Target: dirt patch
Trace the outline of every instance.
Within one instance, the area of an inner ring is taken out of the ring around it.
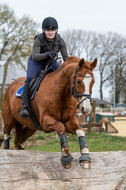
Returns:
[[[115,122],[111,122],[114,127],[119,131],[119,133],[113,134],[111,135],[121,136],[126,137],[126,120],[123,119],[125,118],[121,119],[120,117],[120,120],[115,120]]]

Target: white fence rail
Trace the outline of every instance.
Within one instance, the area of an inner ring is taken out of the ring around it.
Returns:
[[[107,112],[113,113],[119,115],[126,115],[126,107],[122,107],[118,108],[96,108],[96,113],[100,112],[109,113]]]

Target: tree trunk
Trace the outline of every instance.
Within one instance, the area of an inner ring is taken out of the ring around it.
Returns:
[[[5,88],[6,81],[8,68],[8,62],[6,62],[4,66],[3,80],[2,85],[0,99],[0,108],[2,108],[3,96],[4,96]]]
[[[102,88],[103,84],[102,79],[102,73],[100,73],[100,99],[103,100],[103,92]]]
[[[0,150],[0,169],[1,173],[0,178],[0,189],[3,190],[63,190],[124,190],[126,187],[126,151],[121,151],[89,153],[92,161],[90,170],[86,170],[82,169],[79,165],[79,159],[80,153],[72,153],[73,159],[72,167],[69,169],[64,169],[61,165],[60,161],[61,153],[47,152],[27,151],[19,150],[21,151],[13,150]]]
[[[4,67],[3,80],[2,85],[0,97],[0,109],[2,109],[2,104],[5,91],[6,80],[7,76],[8,66],[8,62],[6,62],[6,65],[5,63]],[[2,117],[0,112],[0,131],[2,131]]]

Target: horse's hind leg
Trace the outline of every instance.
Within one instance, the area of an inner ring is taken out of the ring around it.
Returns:
[[[3,149],[4,145],[4,135],[0,133],[0,149]]]
[[[2,114],[4,125],[4,149],[9,149],[9,143],[10,133],[13,128],[14,128],[15,124],[15,120],[11,112],[10,104],[9,99],[9,95],[8,97],[7,90],[4,97],[4,99],[2,107]]]
[[[9,138],[10,140],[10,133],[12,129],[13,129],[15,125],[15,121],[13,117],[11,116],[9,116],[8,119],[4,120],[4,149],[9,149],[10,147]]]
[[[23,146],[24,142],[36,132],[36,130],[32,130],[26,127],[23,127],[20,123],[16,123],[15,132],[15,138],[14,142],[15,146],[15,149],[24,149]]]

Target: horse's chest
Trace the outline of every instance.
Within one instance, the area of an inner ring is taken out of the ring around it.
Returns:
[[[69,120],[69,117],[70,119],[73,115],[73,110],[65,109],[67,110],[63,110],[61,116],[62,123],[63,122],[64,122],[68,120]]]

